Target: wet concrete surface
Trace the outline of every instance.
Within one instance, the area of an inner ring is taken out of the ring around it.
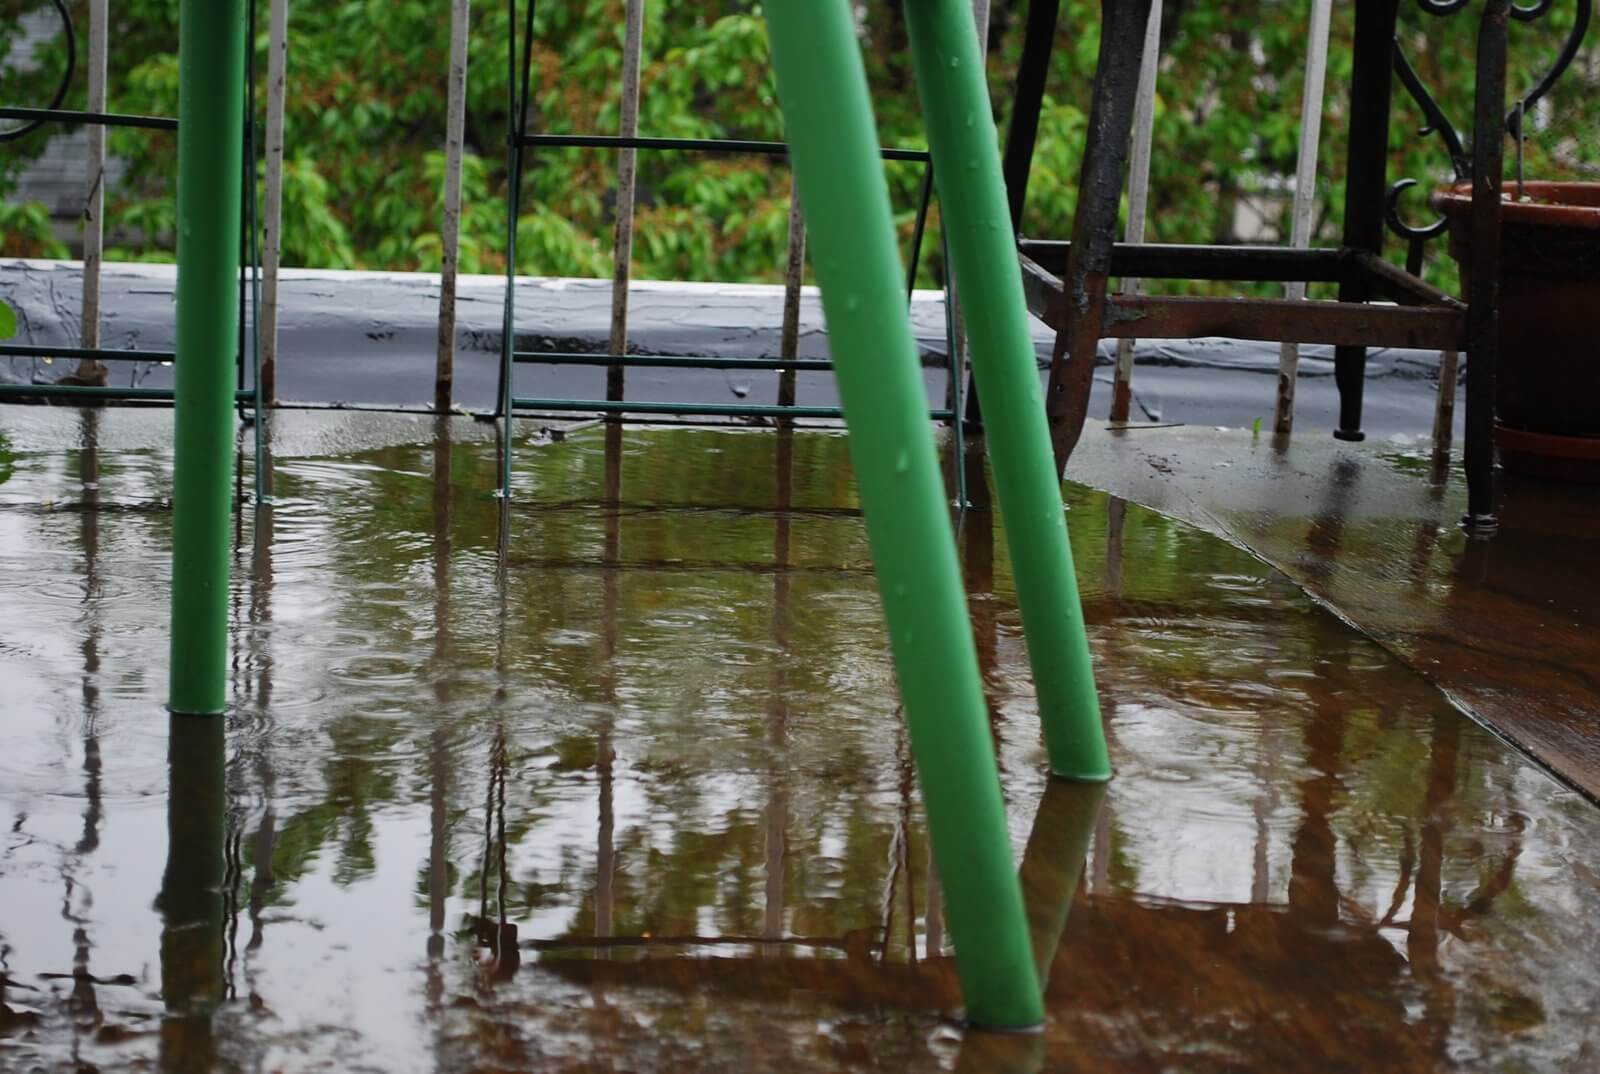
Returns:
[[[239,515],[233,588],[233,710],[219,722],[165,716],[170,415],[0,409],[0,974],[0,1070],[1588,1071],[1600,1063],[1595,806],[1466,717],[1426,680],[1254,556],[1198,528],[1077,484],[1068,486],[1072,535],[1117,777],[1104,789],[1048,783],[1003,532],[985,511],[961,519],[960,546],[1019,867],[1048,994],[1046,1032],[1021,1038],[963,1031],[948,941],[842,436],[829,434],[598,428],[521,449],[508,527],[493,499],[495,434],[482,424],[370,415],[280,414],[275,426],[274,508]],[[1386,517],[1374,476],[1343,513],[1345,548]],[[1081,459],[1128,460],[1098,434]]]
[[[1435,467],[1427,446],[1407,437],[1353,446],[1319,436],[1300,436],[1281,442],[1243,430],[1178,427],[1115,431],[1102,425],[1073,459],[1068,476],[1201,526],[1255,553],[1412,666],[1477,718],[1529,751],[1587,796],[1600,802],[1600,539],[1600,498],[1595,487],[1498,475],[1498,532],[1470,539],[1459,524],[1465,510],[1465,481],[1459,468]]]

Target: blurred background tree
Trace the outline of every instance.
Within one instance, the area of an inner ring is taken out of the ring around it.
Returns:
[[[300,0],[291,6],[284,218],[285,265],[430,271],[439,265],[448,20],[445,3],[413,0]],[[1169,0],[1163,23],[1149,238],[1176,242],[1280,241],[1288,226],[1309,3]],[[790,180],[785,162],[745,156],[641,152],[635,273],[642,278],[775,282],[782,273]],[[647,8],[640,132],[645,135],[782,139],[760,5],[749,0],[651,0]],[[609,151],[565,149],[531,153],[518,237],[518,272],[544,275],[609,276],[616,161]],[[574,0],[537,9],[532,129],[551,133],[611,133],[617,129],[623,0]],[[481,0],[473,6],[461,259],[464,272],[504,271],[508,16],[505,3]],[[1068,235],[1098,38],[1098,4],[1064,0],[1024,225],[1030,235]],[[176,139],[170,133],[116,129],[109,144],[126,169],[110,192],[113,258],[162,260],[172,257]],[[110,108],[171,116],[177,109],[177,0],[111,0]],[[1596,164],[1596,56],[1586,50],[1531,126],[1527,174],[1541,178],[1582,178]],[[885,145],[925,145],[899,0],[859,5],[860,33]],[[1403,3],[1401,39],[1407,55],[1457,124],[1470,120],[1477,4],[1452,18],[1435,18]],[[23,47],[20,27],[54,18],[45,0],[0,1],[0,102],[45,104],[64,64],[63,36],[53,30]],[[1335,5],[1317,208],[1319,238],[1337,242],[1342,218],[1343,148],[1354,3]],[[0,146],[0,255],[63,256],[67,246],[41,206],[14,198],[17,181],[60,127]],[[1448,157],[1397,83],[1389,179],[1414,176],[1426,187],[1451,177]],[[1550,64],[1573,19],[1573,0],[1561,0],[1550,17],[1512,29],[1511,90],[1525,89]],[[989,80],[1003,132],[1021,42],[1026,0],[995,0],[990,38]],[[909,241],[920,178],[917,164],[886,163],[902,236]],[[918,280],[928,286],[940,281],[936,213]],[[1430,257],[1430,274],[1451,284],[1454,272],[1440,249]],[[265,0],[260,0],[257,70],[265,78]],[[1406,212],[1419,222],[1429,217],[1421,194],[1412,194]],[[83,107],[82,69],[64,106]],[[70,0],[80,32],[87,23],[83,0]]]

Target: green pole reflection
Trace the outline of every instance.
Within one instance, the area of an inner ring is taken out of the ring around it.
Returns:
[[[1052,779],[1048,782],[1038,808],[1019,872],[1035,964],[1042,988],[1048,989],[1049,973],[1081,878],[1089,846],[1105,799],[1106,785]]]
[[[163,921],[160,944],[161,990],[165,1012],[160,1032],[160,1070],[178,1073],[213,1070],[217,1058],[211,1018],[223,995],[223,896],[225,812],[224,721],[213,718],[172,715],[169,726],[168,856],[156,905]]]
[[[1032,948],[1041,988],[1048,992],[1050,968],[1055,959],[1074,899],[1078,893],[1088,851],[1104,806],[1108,785],[1052,779],[1048,781],[1037,811],[1019,871]],[[1035,1074],[1047,1070],[1047,1036],[1041,1032],[1014,1034],[968,1033],[963,1039],[955,1068],[956,1074]]]

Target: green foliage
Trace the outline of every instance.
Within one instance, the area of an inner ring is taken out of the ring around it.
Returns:
[[[55,236],[47,207],[39,201],[20,203],[0,200],[0,255],[19,257],[48,258],[64,258],[69,256],[68,247]]]
[[[330,0],[291,6],[284,210],[284,263],[292,265],[432,270],[439,266],[448,41],[447,5],[385,0]],[[1158,242],[1239,241],[1239,206],[1248,202],[1266,220],[1268,241],[1289,231],[1283,184],[1295,169],[1307,15],[1304,3],[1173,0],[1167,5],[1156,117],[1149,238]],[[783,263],[790,182],[785,162],[768,158],[645,151],[639,154],[635,273],[644,278],[777,280]],[[753,0],[656,0],[647,6],[640,128],[645,135],[782,139],[761,9]],[[608,275],[614,225],[616,156],[606,150],[543,150],[530,153],[517,231],[517,271],[551,275]],[[547,133],[616,132],[623,0],[574,0],[537,8],[529,129]],[[503,272],[506,255],[507,10],[502,2],[473,5],[461,252],[465,272]],[[1068,235],[1098,41],[1099,5],[1065,0],[1024,221],[1030,235]],[[171,256],[176,140],[169,133],[117,129],[110,147],[129,167],[109,200],[115,257],[164,259]],[[112,6],[111,108],[174,115],[177,107],[176,0],[120,0]],[[925,145],[899,3],[859,5],[862,44],[884,144]],[[1407,5],[1402,6],[1401,46],[1451,117],[1464,127],[1471,115],[1476,9],[1440,20]],[[1600,141],[1584,135],[1600,121],[1600,95],[1590,93],[1582,58],[1552,96],[1555,124],[1528,144],[1529,175],[1570,179],[1600,163]],[[1336,242],[1343,214],[1343,149],[1354,5],[1336,5],[1319,171],[1317,238]],[[1414,176],[1426,187],[1451,177],[1439,139],[1406,136],[1423,124],[1398,85],[1389,177]],[[1022,0],[995,0],[988,71],[1002,124],[1008,115],[1026,8]],[[1533,25],[1513,23],[1510,87],[1525,89],[1550,62],[1573,16],[1569,3]],[[50,94],[65,58],[58,40],[25,63],[10,55],[0,65],[0,101],[43,102]],[[62,255],[38,206],[0,205],[0,254]],[[914,163],[885,164],[903,242],[909,242],[921,173]],[[11,145],[0,161],[0,193],[47,141],[42,132]],[[22,14],[47,8],[41,0],[0,0],[0,41],[8,40]],[[938,214],[935,210],[920,282],[938,282]],[[255,47],[264,103],[267,34],[261,17]],[[1454,279],[1446,257],[1436,250],[1431,271],[1443,283]],[[1428,219],[1420,193],[1405,203],[1409,219]],[[81,75],[66,106],[84,104]]]
[[[15,312],[5,301],[0,300],[0,341],[8,339],[15,335],[17,324]]]

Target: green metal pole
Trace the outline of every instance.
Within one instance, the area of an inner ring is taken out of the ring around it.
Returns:
[[[970,359],[983,401],[988,447],[1014,573],[1052,772],[1062,778],[1103,782],[1111,774],[1057,474],[1054,463],[1001,170],[995,128],[969,0],[912,0],[906,6],[906,18],[954,268],[971,345]]]
[[[177,714],[218,714],[226,703],[227,611],[234,421],[231,407],[236,387],[235,361],[242,172],[245,0],[180,0],[177,334],[170,708]]]
[[[1043,1011],[1010,844],[978,666],[918,363],[904,303],[902,273],[865,77],[848,0],[771,0],[766,13],[786,132],[802,200],[812,259],[821,290],[838,385],[848,422],[850,448],[886,617],[969,1017],[981,1026],[1014,1028],[1037,1026]]]

